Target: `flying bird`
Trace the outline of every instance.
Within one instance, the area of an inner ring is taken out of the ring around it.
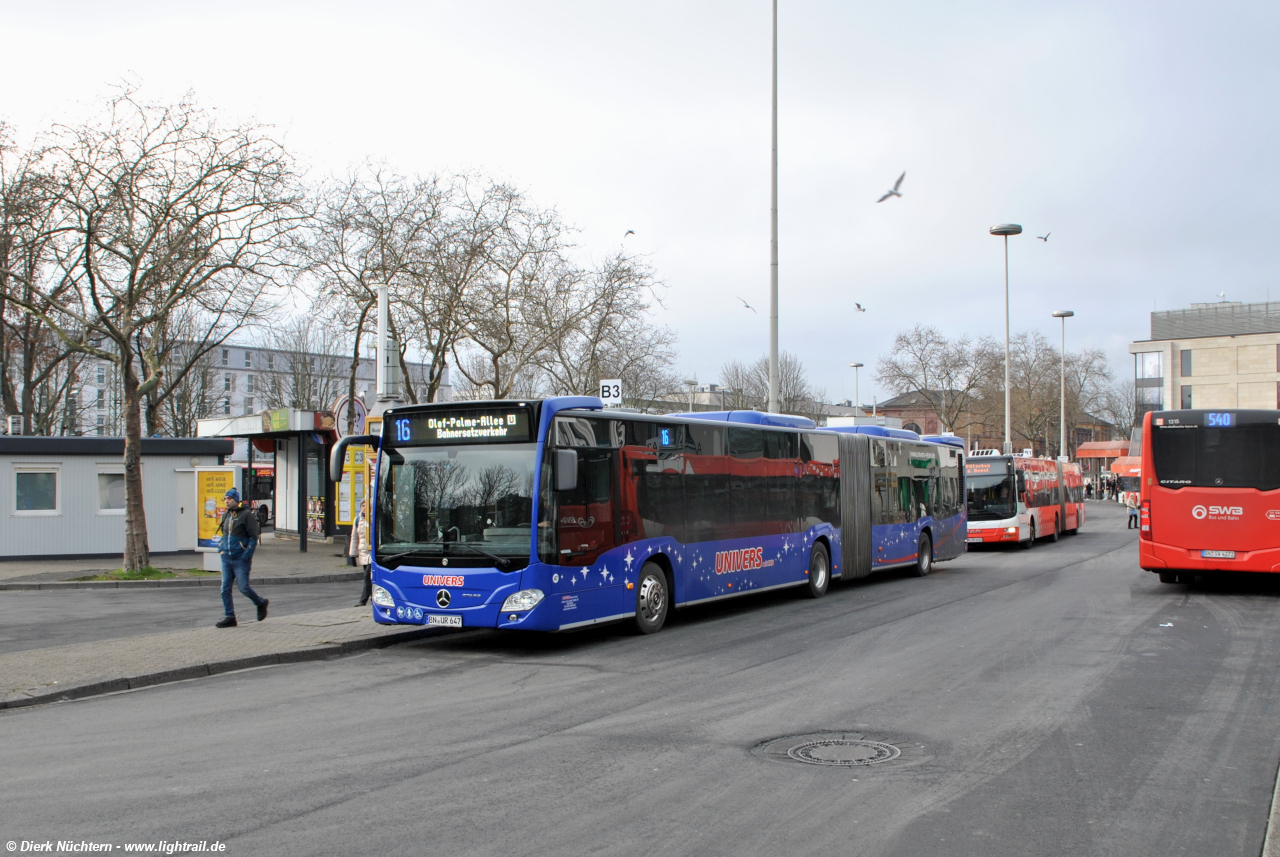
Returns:
[[[866,309],[859,303],[855,302],[856,312],[866,312]]]
[[[758,314],[758,311],[743,299],[740,297],[736,298],[745,306],[743,307],[750,309],[754,313]]]
[[[905,170],[896,181],[892,189],[886,192],[877,202],[878,203],[882,202],[891,197],[901,197],[902,195],[899,190],[902,183],[905,177]]]
[[[1047,232],[1046,235],[1042,236],[1036,236],[1038,239],[1043,241],[1047,243],[1047,241],[1052,232]]]
[[[633,235],[635,234],[634,230],[627,230],[624,234],[624,239],[628,236]]]

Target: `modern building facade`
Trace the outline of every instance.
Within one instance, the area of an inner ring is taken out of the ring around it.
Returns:
[[[199,418],[249,415],[280,407],[329,410],[347,393],[350,356],[309,353],[228,343],[212,350],[201,377],[186,392],[191,435]],[[62,421],[64,434],[121,438],[124,433],[122,384],[115,364],[92,359],[81,362],[71,419]],[[362,357],[357,368],[355,389],[357,397],[372,395],[376,373],[376,359]],[[410,379],[420,389],[429,367],[422,363],[408,363]],[[444,381],[435,399],[448,402],[452,392],[449,372],[446,366]],[[247,445],[241,440],[231,458],[242,462],[246,457]]]
[[[1280,302],[1246,303],[1226,302],[1193,304],[1189,309],[1151,312],[1151,339],[1132,343],[1128,349],[1135,359],[1135,383],[1136,421],[1152,410],[1232,408],[1274,409],[1280,406]]]

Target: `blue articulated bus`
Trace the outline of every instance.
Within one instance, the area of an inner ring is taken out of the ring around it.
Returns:
[[[560,631],[606,622],[631,621],[643,634],[660,630],[672,609],[781,587],[798,587],[811,597],[824,596],[833,578],[853,579],[880,569],[909,566],[926,575],[934,563],[965,552],[963,445],[955,438],[922,439],[914,433],[871,427],[820,429],[804,418],[745,411],[655,416],[605,409],[596,397],[562,397],[542,400],[446,403],[395,408],[384,413],[382,436],[345,437],[334,449],[330,468],[340,467],[348,443],[378,446],[373,525],[373,617],[380,623]]]

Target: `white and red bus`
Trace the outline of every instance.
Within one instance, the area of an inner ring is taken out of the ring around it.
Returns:
[[[1227,571],[1280,572],[1280,410],[1180,410],[1151,412],[1144,416],[1140,505],[1140,566],[1158,574],[1162,583],[1190,582],[1195,575]]]
[[[966,464],[966,490],[968,513],[968,544],[1016,543],[1028,549],[1041,537],[1056,541],[1061,534],[1077,532],[1084,522],[1083,481],[1078,465],[1045,458],[1002,455],[993,450],[975,450]]]

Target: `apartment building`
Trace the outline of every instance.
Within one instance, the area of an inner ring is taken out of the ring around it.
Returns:
[[[1177,409],[1248,408],[1273,409],[1280,407],[1280,302],[1246,303],[1225,301],[1216,303],[1195,303],[1188,309],[1151,312],[1151,339],[1132,343],[1128,349],[1135,359],[1136,416],[1139,421],[1147,411]]]
[[[294,405],[293,398],[297,396],[309,401],[297,403],[299,407],[330,408],[347,392],[350,357],[304,353],[228,343],[213,351],[197,416],[245,415],[276,407]],[[79,398],[78,426],[81,434],[120,437],[124,431],[120,380],[115,365],[105,361],[94,361],[85,365]],[[376,378],[376,360],[362,357],[356,372],[356,395],[367,399],[373,394]],[[423,363],[408,363],[409,375],[417,388],[423,384],[429,368]],[[437,397],[437,401],[449,401],[452,390],[447,366],[445,378]]]

